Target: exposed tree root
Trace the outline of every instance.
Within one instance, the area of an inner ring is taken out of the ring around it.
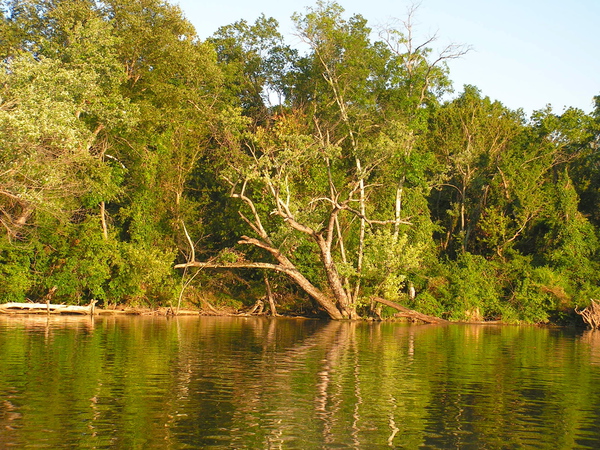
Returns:
[[[593,330],[600,328],[600,304],[595,301],[596,300],[591,300],[590,305],[584,309],[580,311],[575,308],[575,312],[580,315],[586,324]]]

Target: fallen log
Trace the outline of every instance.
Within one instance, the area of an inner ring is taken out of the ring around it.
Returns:
[[[3,304],[0,304],[0,314],[4,313],[5,314],[24,313],[29,314],[84,314],[93,315],[94,313],[96,301],[92,301],[88,306],[64,305],[45,303],[23,303],[11,302]]]
[[[388,306],[397,310],[399,312],[395,314],[395,317],[404,317],[419,320],[426,323],[436,324],[445,323],[450,323],[444,319],[433,316],[431,316],[412,310],[392,301],[388,300],[378,297],[373,297],[372,300],[381,304]]]

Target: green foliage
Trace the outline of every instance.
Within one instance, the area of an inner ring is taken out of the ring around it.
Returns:
[[[2,220],[9,234],[17,234],[32,213],[36,210],[65,215],[78,207],[77,200],[89,196],[109,198],[117,190],[111,175],[112,170],[91,149],[97,134],[84,123],[81,105],[92,101],[97,74],[78,68],[69,67],[58,61],[42,58],[38,60],[25,56],[12,60],[0,70],[0,81],[4,90],[0,95],[0,134],[3,144],[0,148],[0,161],[7,170],[4,175],[0,197],[2,205]]]
[[[327,296],[348,296],[350,310],[373,294],[409,304],[418,310],[456,320],[497,319],[513,322],[544,322],[600,296],[600,182],[598,156],[600,105],[592,115],[570,108],[557,115],[550,107],[534,113],[529,121],[468,85],[456,98],[442,104],[441,97],[452,90],[446,61],[466,54],[466,47],[450,46],[436,56],[429,45],[414,42],[412,15],[400,29],[384,28],[376,41],[364,16],[347,16],[339,3],[319,2],[294,18],[298,35],[306,45],[304,55],[286,44],[275,20],[262,15],[253,25],[243,20],[220,28],[207,42],[201,42],[178,7],[159,0],[0,1],[0,268],[2,301],[42,298],[55,286],[60,301],[153,304],[174,300],[180,280],[170,267],[189,258],[191,238],[198,258],[212,258],[223,264],[271,260],[280,251],[311,284]],[[262,274],[246,270],[235,280],[241,292],[257,294]],[[242,235],[264,239],[260,246],[236,245]]]
[[[515,253],[509,260],[498,261],[488,260],[480,256],[464,253],[455,261],[447,261],[431,269],[427,284],[415,299],[414,306],[424,312],[435,315],[441,315],[453,320],[501,320],[508,323],[546,323],[553,317],[569,315],[577,304],[587,304],[575,299],[598,295],[597,282],[592,279],[588,282],[573,277],[573,272],[547,265],[535,265],[531,257],[525,257]]]
[[[547,265],[534,265],[531,258],[516,255],[504,269],[506,274],[505,276],[507,280],[506,293],[515,312],[515,319],[530,323],[547,322],[551,316],[561,313],[572,312],[575,305],[575,297],[583,293],[579,290],[584,286],[574,281],[566,271]]]
[[[439,292],[436,292],[436,296],[428,291],[421,291],[416,297],[413,302],[413,308],[423,313],[436,317],[442,317],[447,316],[447,309],[444,303],[444,298],[439,295]]]
[[[289,66],[289,62],[295,58],[296,51],[285,45],[276,20],[261,15],[252,26],[244,20],[219,28],[215,34],[208,40],[215,48],[219,64],[222,69],[225,80],[225,89],[230,91],[233,102],[240,105],[245,115],[251,118],[258,124],[264,124],[268,119],[269,114],[268,109],[271,95],[278,95],[281,102],[286,84],[285,80]]]
[[[111,277],[107,285],[108,300],[114,303],[126,302],[133,305],[144,306],[157,306],[173,300],[177,293],[177,280],[173,277],[172,266],[174,256],[171,252],[150,248],[145,248],[134,244],[120,243],[118,253],[111,263]]]
[[[172,269],[173,254],[155,249],[146,249],[134,243],[119,242],[112,236],[104,239],[98,218],[90,218],[81,223],[62,226],[49,216],[48,221],[54,224],[55,228],[38,237],[37,242],[26,244],[5,242],[1,252],[3,277],[10,282],[4,285],[2,295],[3,301],[22,301],[27,297],[34,299],[43,296],[53,288],[57,288],[52,300],[85,305],[94,298],[101,304],[127,302],[135,302],[146,305],[164,302],[174,297],[176,292]]]
[[[424,243],[411,243],[407,234],[396,236],[389,230],[377,230],[368,234],[366,242],[364,269],[362,277],[373,291],[370,293],[396,302],[400,297],[409,273],[421,266],[424,248]]]
[[[3,281],[0,287],[0,298],[2,302],[24,302],[33,283],[32,276],[28,269],[30,266],[34,251],[33,246],[21,245],[16,245],[5,238],[0,239],[0,277]]]
[[[37,260],[35,265],[36,271],[47,270],[47,275],[43,281],[43,289],[48,290],[55,286],[57,286],[56,297],[69,303],[86,303],[93,299],[104,302],[107,298],[106,285],[110,277],[110,265],[116,254],[115,242],[104,239],[100,231],[100,227],[97,219],[91,219],[79,224],[73,224],[61,229],[57,237],[49,236],[51,240],[50,244],[56,249],[48,259]]]
[[[500,273],[496,265],[480,256],[464,253],[455,261],[448,263],[446,276],[449,281],[448,294],[447,305],[450,320],[472,320],[495,319],[505,316],[506,308],[500,301],[501,295]]]
[[[225,248],[219,252],[217,259],[218,262],[224,264],[231,263],[235,263],[239,261],[241,257],[241,255],[233,250],[229,248]]]

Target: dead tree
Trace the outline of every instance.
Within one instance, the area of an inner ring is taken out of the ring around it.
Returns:
[[[575,307],[575,312],[580,315],[585,323],[593,330],[600,328],[600,304],[595,301],[596,300],[591,300],[590,305],[584,309],[580,311]]]

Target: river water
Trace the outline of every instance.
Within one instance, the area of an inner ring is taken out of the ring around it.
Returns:
[[[312,320],[196,317],[4,317],[0,317],[0,449],[20,448],[224,449],[445,448],[600,448],[600,333],[522,326],[413,325],[394,323],[344,323]]]

